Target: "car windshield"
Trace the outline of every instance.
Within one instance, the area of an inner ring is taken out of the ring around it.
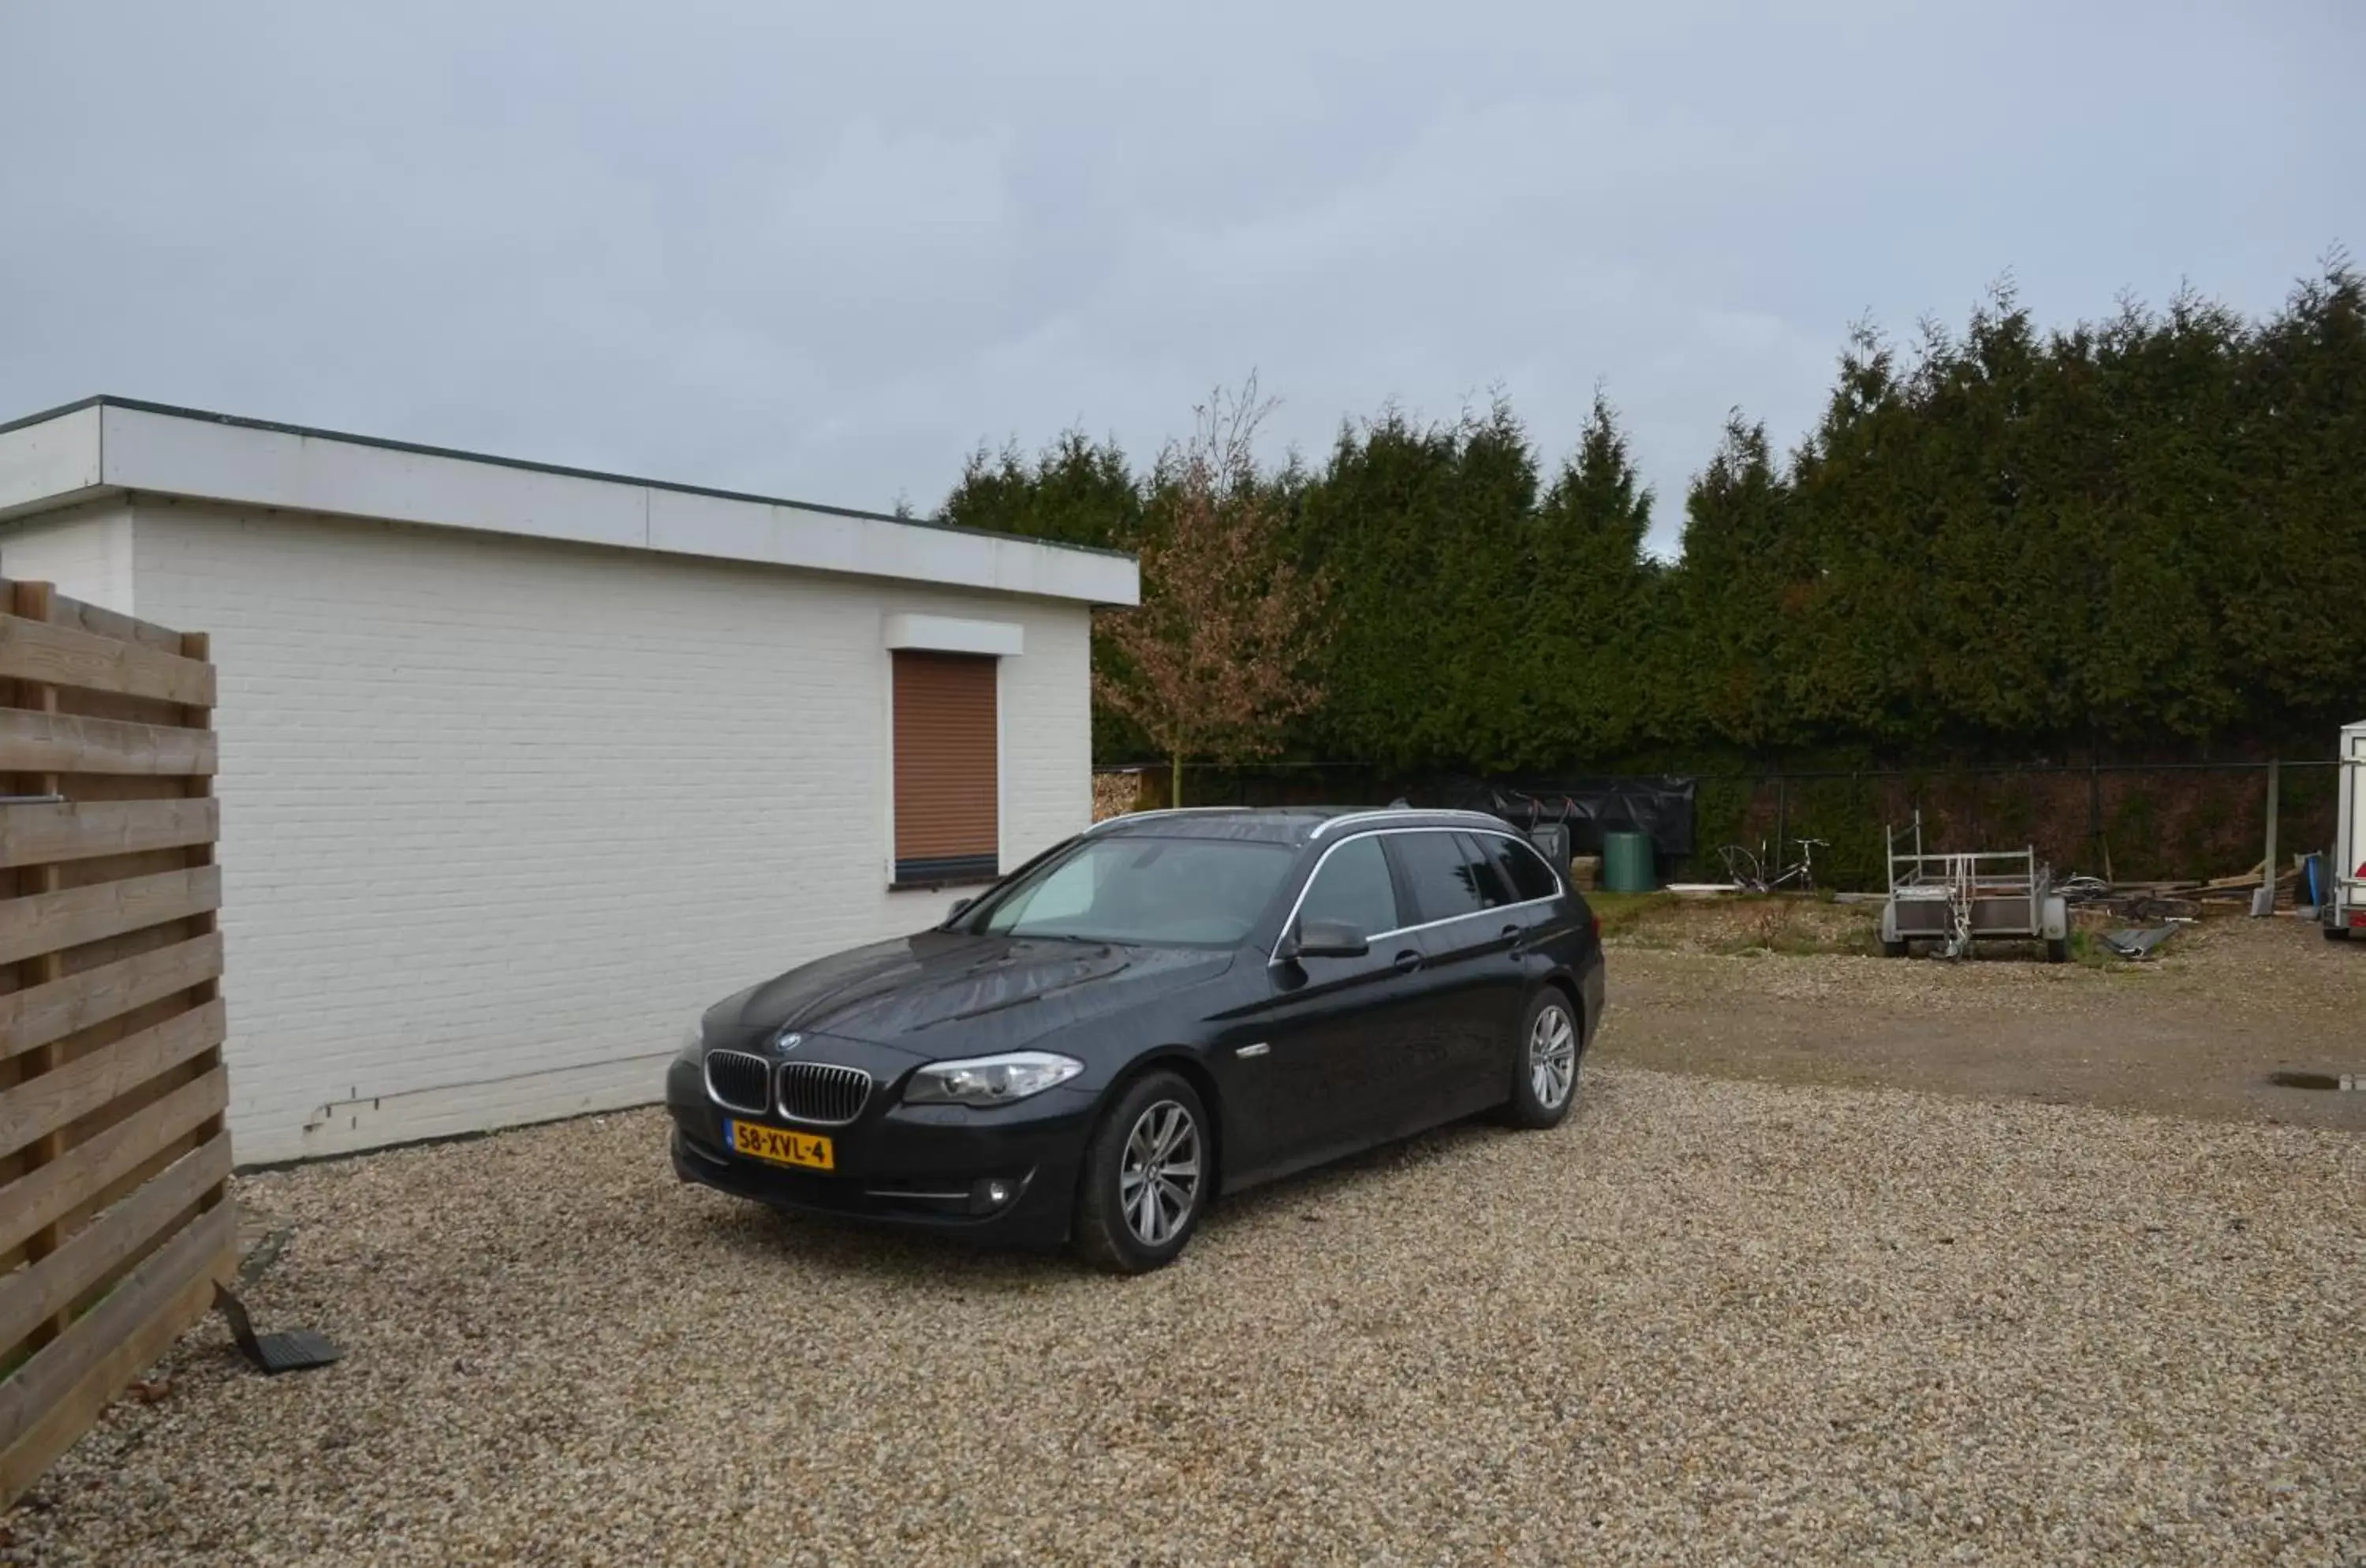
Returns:
[[[1268,907],[1295,858],[1284,846],[1245,841],[1125,835],[1085,840],[1012,884],[958,926],[972,932],[1157,944],[1227,946],[1241,942]]]

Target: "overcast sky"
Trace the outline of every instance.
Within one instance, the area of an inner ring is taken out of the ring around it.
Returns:
[[[1817,414],[1846,324],[1868,314],[1905,337],[1926,311],[1953,321],[2008,270],[2043,321],[2102,314],[2124,288],[2158,301],[2185,279],[2246,310],[2267,310],[2336,243],[2366,253],[2366,6],[2356,0],[2256,0],[2250,4],[214,4],[0,3],[0,419],[97,392],[855,506],[933,508],[978,442],[1038,444],[1076,422],[1146,457],[1209,387],[1256,367],[1283,403],[1270,429],[1311,452],[1387,400],[1441,416],[1501,387],[1554,462],[1570,446],[1597,380],[1622,409],[1660,500],[1654,541],[1673,545],[1684,486],[1737,403],[1788,446]]]

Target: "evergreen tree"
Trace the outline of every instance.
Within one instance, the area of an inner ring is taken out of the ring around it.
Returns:
[[[2224,597],[2221,640],[2250,725],[2289,731],[2306,723],[2321,728],[2366,716],[2366,636],[2360,631],[2360,608],[2366,605],[2366,282],[2338,254],[2319,276],[2297,288],[2282,310],[2256,333],[2233,396],[2231,420],[2244,446],[2241,481],[2230,531],[2237,541],[2228,557],[2214,563]]]
[[[1672,623],[1662,627],[1678,650],[1667,695],[1703,729],[1741,747],[1762,749],[1795,739],[1795,727],[1781,676],[1786,622],[1805,603],[1789,592],[1796,576],[1794,540],[1786,534],[1787,487],[1773,463],[1763,424],[1745,422],[1738,411],[1729,415],[1719,448],[1690,488]]]
[[[1140,487],[1114,437],[1098,444],[1073,428],[1060,434],[1031,461],[1013,442],[997,455],[981,446],[971,455],[942,511],[943,519],[953,524],[1063,543],[1132,549],[1139,536],[1143,503]]]
[[[1653,631],[1653,587],[1644,552],[1653,497],[1640,479],[1612,406],[1598,390],[1578,446],[1535,511],[1520,628],[1530,740],[1519,749],[1524,764],[1545,768],[1607,760],[1632,747],[1650,731],[1649,717],[1634,663],[1647,653]]]
[[[1394,768],[1509,765],[1527,740],[1525,672],[1506,649],[1529,573],[1526,549],[1538,478],[1534,454],[1515,416],[1500,398],[1484,415],[1467,413],[1453,423],[1420,424],[1392,408],[1359,428],[1343,427],[1324,471],[1306,485],[1298,513],[1297,543],[1302,562],[1325,571],[1333,584],[1334,636],[1326,665],[1329,699],[1315,732],[1318,746],[1335,755],[1374,759]]]
[[[2042,333],[2006,284],[1981,303],[1959,334],[1929,323],[1905,356],[1867,325],[1849,334],[1823,413],[1786,463],[1738,412],[1687,492],[1681,558],[1662,565],[1641,552],[1652,508],[1612,408],[1600,397],[1549,488],[1526,430],[1505,400],[1436,424],[1390,409],[1342,431],[1322,463],[1232,476],[1271,523],[1280,560],[1331,583],[1333,637],[1319,660],[1327,701],[1275,737],[1301,754],[1407,771],[1634,766],[1635,759],[1800,753],[1932,761],[2315,746],[2358,708],[2366,670],[2355,608],[2366,600],[2366,282],[2338,254],[2270,319],[2254,322],[2186,290],[2158,312],[2126,301],[2107,320]],[[1138,478],[1117,446],[1070,431],[1031,458],[1015,447],[974,454],[943,513],[952,521],[1036,537],[1155,551],[1178,492],[1172,463]],[[1103,704],[1096,726],[1102,754],[1141,756],[1148,738]],[[1102,681],[1129,677],[1126,652],[1104,637],[1094,653]]]

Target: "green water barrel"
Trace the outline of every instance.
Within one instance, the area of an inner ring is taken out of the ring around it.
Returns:
[[[1651,839],[1645,833],[1612,831],[1605,833],[1601,885],[1607,891],[1628,893],[1651,891],[1657,886]]]

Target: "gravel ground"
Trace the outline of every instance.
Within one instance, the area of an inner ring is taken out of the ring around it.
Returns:
[[[1760,923],[1751,909],[1665,904],[1624,911],[1629,928],[1611,941],[1615,1008],[1601,1044],[1606,1060],[1645,1067],[1798,1083],[1874,1085],[2073,1102],[2179,1116],[2283,1122],[2366,1133],[2366,1095],[2276,1087],[2269,1075],[2282,1069],[2333,1075],[2366,1072],[2366,944],[2325,942],[2313,926],[2294,919],[2214,919],[2181,932],[2151,962],[2048,964],[2000,952],[1969,963],[1886,959],[1827,951],[1785,956],[1733,951]],[[1871,911],[1808,904],[1783,912],[1790,937],[1847,944],[1853,920],[1870,928]]]
[[[1605,1064],[1573,1122],[1546,1135],[1463,1127],[1226,1206],[1175,1269],[1133,1281],[1086,1275],[1057,1259],[993,1255],[788,1221],[671,1181],[651,1111],[273,1174],[241,1183],[242,1200],[294,1233],[252,1295],[266,1323],[325,1329],[349,1352],[337,1367],[268,1382],[239,1371],[211,1324],[169,1358],[152,1403],[125,1401],[6,1521],[8,1562],[1439,1562],[1453,1561],[2366,1562],[2366,1360],[2359,1353],[2366,1283],[2366,1141],[2338,1131],[2147,1118],[2077,1107],[1685,1077]]]

